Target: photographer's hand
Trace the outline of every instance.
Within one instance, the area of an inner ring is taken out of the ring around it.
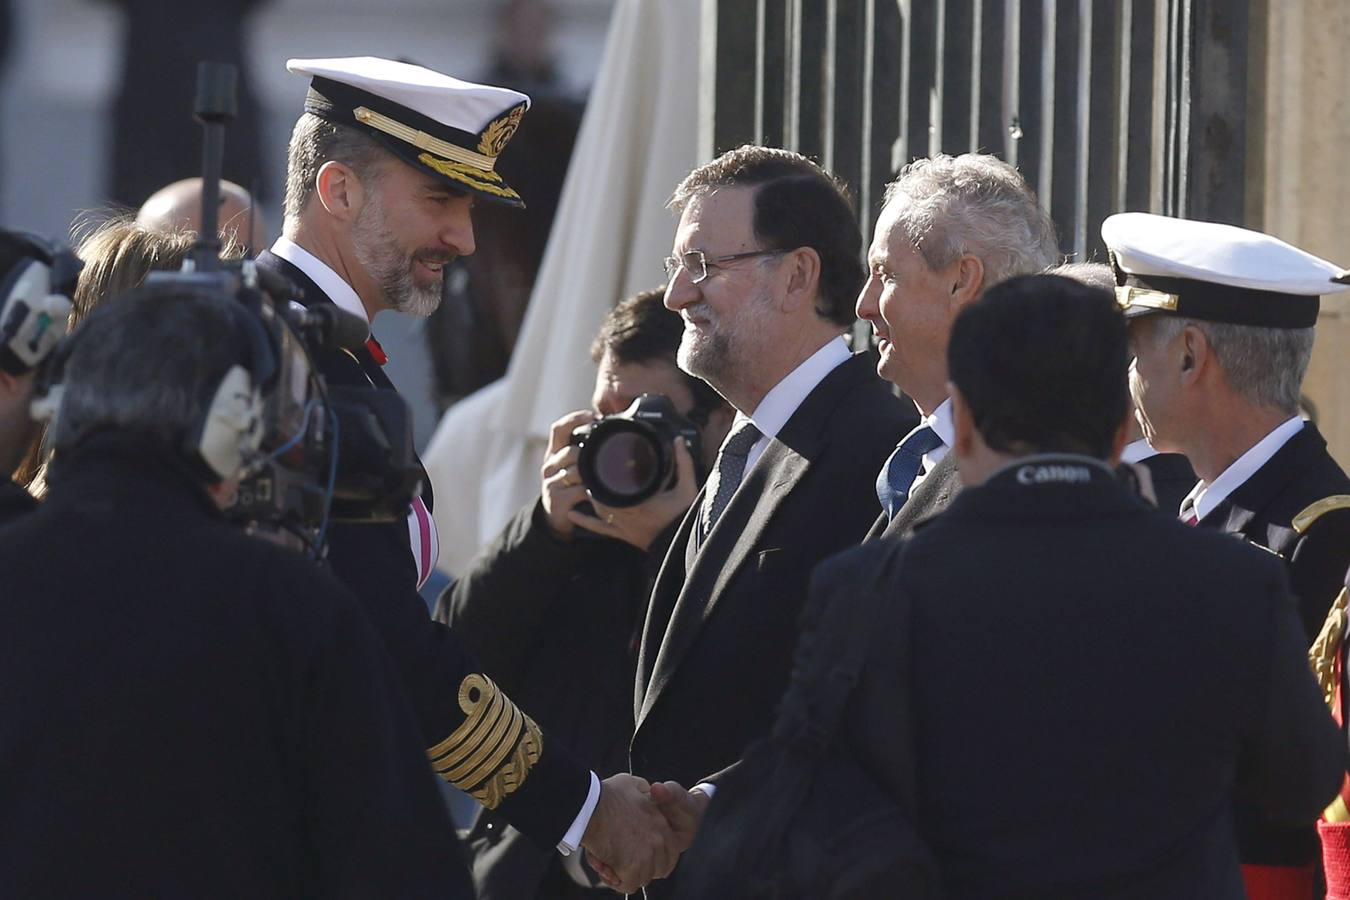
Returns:
[[[699,487],[697,483],[692,456],[684,439],[676,439],[674,447],[676,470],[676,482],[670,489],[657,494],[639,505],[625,508],[608,507],[592,500],[597,516],[590,516],[574,509],[569,512],[568,517],[571,524],[602,535],[624,541],[645,552],[657,537],[674,521],[685,513],[697,495]]]
[[[557,537],[568,541],[572,538],[575,525],[571,518],[577,505],[587,500],[587,494],[576,467],[579,449],[568,442],[574,429],[595,419],[595,415],[587,410],[580,410],[563,417],[551,425],[550,439],[541,470],[541,494],[543,507],[551,530]]]

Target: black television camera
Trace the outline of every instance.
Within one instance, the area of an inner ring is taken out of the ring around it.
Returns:
[[[210,290],[240,303],[262,322],[277,362],[264,385],[263,434],[258,454],[251,460],[227,515],[254,531],[320,556],[329,521],[375,522],[404,519],[413,495],[420,490],[421,468],[416,462],[410,414],[398,393],[373,387],[328,386],[313,363],[316,354],[363,346],[367,335],[366,322],[331,305],[303,307],[301,288],[249,261],[221,261],[217,217],[225,125],[236,113],[236,68],[227,64],[200,63],[194,112],[203,129],[202,224],[194,251],[180,273],[154,272],[146,282]]]
[[[700,459],[701,436],[694,422],[677,412],[668,397],[657,394],[642,394],[623,412],[600,418],[574,430],[568,442],[580,448],[577,466],[580,477],[593,499],[604,505],[618,508],[636,506],[659,492],[673,487],[677,477],[674,458],[674,440],[685,438],[695,461]]]

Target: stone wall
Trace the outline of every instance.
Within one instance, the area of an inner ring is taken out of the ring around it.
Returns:
[[[1268,0],[1269,15],[1264,153],[1264,230],[1342,266],[1350,267],[1350,52],[1350,4],[1344,0]],[[1304,389],[1316,411],[1318,422],[1341,466],[1350,466],[1350,292],[1324,301],[1311,368]]]

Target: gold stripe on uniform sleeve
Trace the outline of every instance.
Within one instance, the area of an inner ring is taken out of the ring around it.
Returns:
[[[1332,495],[1312,503],[1292,519],[1292,527],[1298,534],[1302,535],[1324,514],[1339,509],[1350,509],[1350,495]]]
[[[492,729],[481,740],[474,742],[472,749],[455,756],[451,769],[442,776],[455,783],[464,782],[474,785],[489,773],[476,771],[488,760],[495,757],[496,761],[488,770],[495,769],[519,740],[522,725],[520,711],[513,706],[508,709],[504,707],[502,714]]]
[[[485,731],[490,728],[502,712],[506,701],[490,680],[478,675],[470,675],[461,684],[459,695],[459,706],[468,716],[448,738],[428,751],[428,755],[439,770],[452,767],[464,752],[464,746],[476,746]]]
[[[427,751],[433,767],[445,779],[465,791],[489,808],[493,808],[523,783],[542,753],[542,734],[533,721],[521,712],[491,680],[479,674],[471,674],[462,681],[458,694],[459,704],[466,717],[450,736]]]

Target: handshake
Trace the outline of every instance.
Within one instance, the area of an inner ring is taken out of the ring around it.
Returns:
[[[599,800],[582,841],[589,863],[610,887],[625,893],[633,893],[652,881],[669,875],[681,855],[691,844],[710,798],[699,790],[688,791],[675,782],[650,784],[644,779],[628,774],[617,774],[603,781]]]

